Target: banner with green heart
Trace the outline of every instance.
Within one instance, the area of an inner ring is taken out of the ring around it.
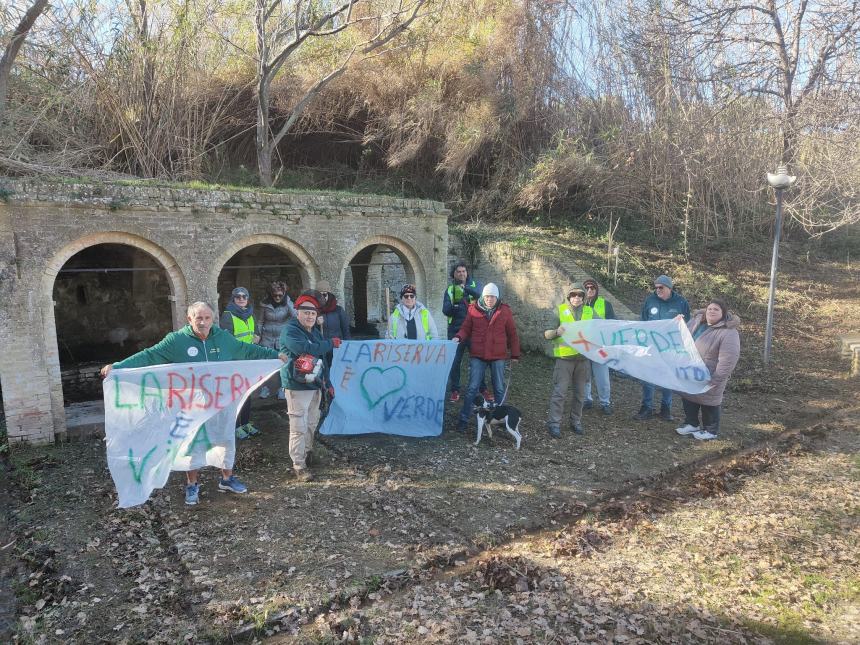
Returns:
[[[330,371],[330,379],[336,393],[320,431],[324,435],[383,433],[417,437],[438,436],[442,431],[447,380],[457,345],[452,341],[375,340],[371,341],[347,341],[334,351],[333,362]]]

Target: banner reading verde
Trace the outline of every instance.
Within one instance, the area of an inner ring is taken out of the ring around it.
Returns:
[[[384,433],[416,437],[437,436],[442,433],[446,384],[457,345],[452,341],[379,340],[375,341],[346,341],[335,351],[330,377],[336,393],[326,418],[320,430],[322,435],[346,435],[370,433]]]
[[[661,387],[692,394],[702,393],[710,389],[710,374],[699,354],[685,322],[676,320],[664,320],[643,322],[634,321],[592,319],[574,323],[564,323],[563,341],[597,363],[606,364],[617,371]]]
[[[238,411],[253,390],[282,367],[281,360],[259,360],[176,364],[128,369],[114,369],[103,383],[107,462],[119,496],[119,506],[124,508],[144,503],[153,490],[166,484],[171,470],[188,471],[207,466],[231,469],[235,458],[235,423]]]

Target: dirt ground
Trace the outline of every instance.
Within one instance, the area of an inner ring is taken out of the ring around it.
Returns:
[[[240,444],[236,471],[251,488],[247,496],[217,494],[213,472],[205,473],[199,507],[184,507],[181,473],[142,507],[118,511],[101,441],[90,439],[39,449],[16,449],[0,473],[0,493],[5,501],[0,532],[0,625],[15,642],[215,642],[241,638],[308,641],[603,642],[857,641],[858,574],[857,547],[860,476],[857,385],[837,356],[829,333],[860,318],[857,271],[798,266],[789,271],[785,282],[798,287],[826,274],[826,292],[811,303],[791,301],[797,316],[781,320],[793,332],[780,336],[771,370],[759,365],[761,331],[752,309],[743,328],[744,358],[729,386],[719,441],[701,443],[673,432],[678,423],[633,421],[641,387],[628,379],[613,379],[614,415],[586,412],[585,435],[552,439],[544,429],[552,363],[544,356],[528,355],[514,368],[510,400],[523,410],[524,441],[519,452],[505,436],[479,445],[452,431],[457,410],[449,405],[445,433],[437,439],[373,436],[324,438],[314,482],[296,483],[289,465],[285,409],[275,401],[257,402],[251,416],[264,433]],[[715,459],[772,443],[762,466],[727,474],[704,468]],[[746,283],[751,297],[763,274],[752,271]],[[787,431],[799,432],[798,447],[783,438]]]

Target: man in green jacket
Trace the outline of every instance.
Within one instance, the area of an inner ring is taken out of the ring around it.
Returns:
[[[188,324],[178,331],[169,333],[163,340],[151,347],[118,362],[103,366],[101,376],[105,379],[113,368],[133,368],[175,363],[207,362],[241,360],[252,360],[280,358],[283,362],[287,358],[275,350],[239,341],[229,332],[213,326],[215,313],[206,302],[196,302],[188,307],[187,316]],[[232,472],[232,463],[228,469],[222,469],[222,477],[219,482],[218,489],[226,492],[245,493],[248,489]],[[189,505],[197,505],[199,497],[198,470],[187,471],[187,479],[185,503]]]

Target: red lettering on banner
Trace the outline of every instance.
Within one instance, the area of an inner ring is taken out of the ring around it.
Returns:
[[[184,392],[187,386],[187,380],[181,375],[174,372],[168,372],[168,400],[167,405],[168,409],[173,408],[173,399],[175,395],[179,402],[179,409],[184,411],[188,409],[188,404],[179,392]],[[182,384],[180,388],[174,387],[174,379],[181,382]]]
[[[385,347],[387,346],[383,343],[376,343],[374,350],[373,362],[382,362],[384,359]]]
[[[415,347],[415,351],[413,359],[413,363],[420,364],[421,360],[421,354],[424,347],[423,345],[418,345],[416,346]]]
[[[230,380],[229,377],[221,376],[216,376],[215,379],[216,383],[214,399],[214,405],[215,409],[219,410],[225,407],[221,401],[221,397],[225,395],[225,392],[222,391],[222,382]]]
[[[191,376],[191,382],[190,393],[188,398],[189,404],[189,408],[194,406],[196,384],[197,380],[196,375],[193,368],[189,368]]]
[[[241,374],[234,374],[230,376],[231,392],[231,402],[235,401],[241,397],[245,390],[245,384],[246,382],[244,378]]]
[[[197,404],[197,409],[207,409],[211,407],[213,403],[213,397],[211,392],[210,392],[205,384],[205,380],[211,377],[211,375],[207,373],[200,376],[198,382],[198,386],[203,396],[203,401]]]

